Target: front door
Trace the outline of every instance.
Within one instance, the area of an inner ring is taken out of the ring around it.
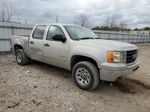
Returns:
[[[67,68],[67,64],[68,50],[68,46],[67,41],[64,43],[60,41],[57,41],[53,40],[53,36],[58,35],[63,35],[61,36],[65,37],[65,35],[63,31],[59,26],[54,25],[50,26],[50,27],[47,33],[46,40],[44,42],[43,52],[43,56],[47,63],[48,62],[50,64],[64,68]]]

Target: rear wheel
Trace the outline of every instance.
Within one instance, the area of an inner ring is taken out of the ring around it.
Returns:
[[[19,65],[26,65],[29,61],[29,59],[24,52],[23,49],[18,49],[16,52],[16,60]]]
[[[97,88],[100,82],[100,76],[98,71],[95,65],[91,63],[86,61],[83,61],[78,63],[73,67],[72,74],[74,81],[78,87],[84,90],[92,90],[96,88],[96,86]]]

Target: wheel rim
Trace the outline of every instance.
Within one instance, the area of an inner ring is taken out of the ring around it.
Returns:
[[[91,77],[89,72],[84,68],[79,68],[76,72],[75,77],[76,75],[76,80],[78,83],[79,84],[82,86],[86,86],[89,85],[90,81],[91,81]]]
[[[20,52],[18,52],[17,55],[17,62],[20,63],[22,62],[22,56]]]

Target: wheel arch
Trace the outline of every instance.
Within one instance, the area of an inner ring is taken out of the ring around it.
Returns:
[[[21,45],[17,44],[15,44],[14,47],[14,52],[15,54],[18,49],[23,49],[23,47]]]
[[[98,65],[97,61],[90,57],[82,55],[74,55],[71,57],[70,66],[70,70],[72,70],[75,64],[77,64],[79,62],[84,61],[88,61],[92,63],[96,66],[97,70],[99,68]]]

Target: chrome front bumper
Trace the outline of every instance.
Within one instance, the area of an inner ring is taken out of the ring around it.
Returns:
[[[139,67],[139,62],[137,61],[129,65],[117,63],[104,63],[101,65],[100,74],[101,80],[111,81],[115,81],[117,79],[121,77],[125,77],[129,75],[130,74],[131,74],[136,71]]]

